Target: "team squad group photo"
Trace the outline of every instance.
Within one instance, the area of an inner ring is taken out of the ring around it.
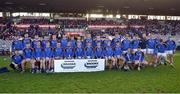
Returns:
[[[22,35],[16,35],[13,40],[11,50],[11,60],[10,67],[14,70],[21,73],[27,72],[36,73],[54,73],[54,60],[64,60],[89,59],[87,60],[96,59],[103,59],[105,60],[104,64],[105,70],[133,71],[134,70],[143,71],[147,66],[156,68],[160,65],[165,65],[170,66],[173,68],[175,67],[173,57],[176,48],[176,44],[171,35],[166,39],[162,39],[158,36],[152,33],[144,34],[141,36],[137,34],[131,34],[127,33],[123,34],[119,32],[117,32],[113,35],[107,33],[99,34],[93,34],[89,31],[85,33],[85,36],[74,36],[63,34],[59,35],[55,33],[47,36],[43,36],[36,34],[32,38],[26,33]]]

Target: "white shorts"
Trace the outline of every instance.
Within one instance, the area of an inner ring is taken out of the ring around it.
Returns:
[[[30,62],[32,60],[30,58],[26,58],[25,60],[26,62]]]
[[[125,60],[123,56],[119,55],[113,57],[116,57],[114,58]]]
[[[23,54],[23,50],[19,50],[18,52],[21,56]]]
[[[59,57],[54,57],[54,59],[62,59],[62,57],[61,57],[57,56]]]
[[[166,53],[157,53],[157,56],[161,56],[166,57]]]
[[[52,58],[46,57],[45,56],[45,60],[50,60]]]
[[[41,59],[42,58],[38,57],[34,59],[36,59],[36,61],[40,61]]]
[[[135,60],[135,63],[136,65],[140,63],[141,64],[148,64],[144,59],[142,62],[138,60]]]
[[[137,50],[138,49],[133,49],[133,52],[136,52]]]
[[[132,61],[128,61],[125,63],[129,64],[134,63]]]
[[[149,49],[148,47],[147,52],[149,54],[153,54],[154,53],[154,49]]]
[[[91,59],[91,56],[87,56],[87,59]]]
[[[76,59],[83,59],[81,58],[83,57],[80,56],[76,57]]]
[[[142,49],[140,50],[144,53],[146,53],[146,49]]]
[[[110,56],[106,56],[105,58],[106,60],[111,59],[113,58]]]
[[[74,59],[71,57],[66,57],[66,59]]]
[[[166,51],[166,54],[169,55],[173,55],[173,50],[170,50]]]
[[[121,56],[122,55],[115,55],[114,57],[119,59]]]
[[[129,51],[125,50],[127,51],[123,51],[123,54],[127,53]]]
[[[136,64],[136,65],[142,62],[138,61],[140,60],[135,60],[134,64]]]

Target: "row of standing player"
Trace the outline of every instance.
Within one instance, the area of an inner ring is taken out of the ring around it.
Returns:
[[[112,41],[107,38],[102,41],[100,37],[98,35],[95,42],[96,44],[95,48],[92,48],[93,42],[91,38],[90,34],[87,34],[87,38],[83,41],[87,44],[84,49],[83,47],[84,47],[83,43],[79,37],[77,41],[74,40],[75,44],[76,47],[73,47],[72,42],[67,42],[67,43],[66,47],[62,47],[63,42],[57,42],[56,38],[56,34],[52,36],[52,40],[49,42],[46,40],[45,44],[43,49],[42,50],[43,44],[42,46],[43,41],[40,42],[38,36],[36,36],[34,41],[32,43],[26,34],[23,41],[15,40],[14,41],[12,47],[13,51],[15,51],[15,53],[12,57],[13,64],[11,62],[11,66],[14,70],[19,65],[23,73],[25,70],[25,66],[26,62],[31,62],[32,74],[36,71],[42,70],[46,70],[46,72],[52,72],[53,70],[53,59],[60,59],[64,58],[69,59],[75,58],[79,59],[86,58],[90,59],[95,58],[105,58],[106,60],[106,65],[108,65],[110,69],[114,67],[120,68],[126,64],[132,64],[129,62],[134,62],[139,65],[138,69],[140,69],[140,65],[143,64],[147,64],[147,63],[144,59],[144,53],[146,53],[146,49],[139,49],[144,47],[139,47],[143,42],[139,41],[141,40],[137,38],[131,41],[127,38],[126,37],[123,41],[119,38],[119,34],[116,34],[114,39]],[[165,42],[159,40],[161,39],[154,39],[150,38],[146,40],[146,42],[142,45],[145,45],[147,49],[147,53],[151,58],[155,58],[154,62],[153,60],[148,63],[155,63],[158,61],[158,57],[162,56],[166,57],[166,54],[168,54],[172,57],[175,47],[175,42],[172,40],[168,40]],[[19,48],[21,43],[24,43],[25,47],[22,52]],[[40,63],[39,67],[35,66],[35,62],[40,62]],[[108,60],[112,60],[112,63],[108,64]],[[66,37],[63,37],[62,40],[67,40]],[[118,63],[121,59],[123,63]],[[170,62],[172,65],[172,58],[170,58],[171,62]],[[26,43],[25,41],[30,41]],[[55,44],[54,46],[51,44]],[[133,51],[129,50],[132,49]],[[20,53],[19,55],[17,54]]]

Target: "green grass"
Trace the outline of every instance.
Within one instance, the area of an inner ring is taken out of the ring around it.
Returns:
[[[86,92],[91,93],[103,93],[110,92],[108,93],[129,92],[139,92],[143,93],[148,92],[146,93],[159,92],[163,93],[172,92],[180,92],[180,54],[176,54],[175,57],[175,69],[171,68],[168,64],[168,66],[158,66],[157,68],[149,67],[139,72],[137,71],[124,72],[122,71],[106,71],[102,72],[84,73],[69,73],[47,74],[33,74],[26,72],[28,73],[21,74],[17,72],[13,72],[11,69],[9,73],[0,74],[0,92],[26,92],[31,93],[40,92],[38,93],[45,92],[52,92],[50,93],[56,92],[71,93],[69,92],[78,93],[82,93]],[[0,67],[7,66],[8,66],[9,62],[9,58],[4,56],[0,57]]]

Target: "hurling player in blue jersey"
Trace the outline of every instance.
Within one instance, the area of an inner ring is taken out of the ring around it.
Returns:
[[[130,49],[132,48],[128,48],[127,52],[124,54],[125,62],[124,66],[124,70],[129,70],[133,68],[133,65],[132,65],[134,61],[134,54],[131,52],[134,52]]]
[[[111,44],[111,40],[109,39],[109,35],[107,34],[106,34],[104,39],[103,42],[102,46],[105,47],[107,47],[107,44],[110,42]]]
[[[44,60],[43,60],[43,49],[41,48],[41,44],[39,40],[36,45],[38,46],[34,48],[34,51],[33,54],[34,54],[34,63],[33,64],[36,64],[34,65],[35,66],[35,72],[37,72],[37,73],[41,72],[45,70],[45,66],[42,65],[45,65],[43,64],[44,63]],[[39,63],[38,65],[37,63]],[[36,65],[37,65],[37,66]],[[40,66],[39,66],[40,65]]]
[[[176,44],[174,40],[170,37],[169,38],[166,42],[165,42],[167,47],[166,48],[166,53],[169,59],[171,64],[173,64],[174,63],[173,56],[175,52],[176,46]]]
[[[32,42],[32,48],[37,48],[37,44],[40,40],[39,36],[37,35],[35,35],[35,37],[33,41]]]
[[[56,35],[52,35],[52,39],[50,41],[50,45],[52,49],[55,49],[57,45],[57,40]]]
[[[84,57],[84,48],[83,50],[82,46],[80,42],[78,42],[76,47],[75,50],[75,58],[78,59],[83,59]]]
[[[67,59],[73,59],[74,57],[74,49],[72,47],[70,41],[69,43],[68,41],[67,46],[64,51],[64,57]]]
[[[50,42],[48,42],[47,41],[46,46],[44,49],[44,53],[43,51],[45,60],[44,61],[46,62],[42,63],[45,65],[42,65],[46,67],[45,71],[46,69],[46,73],[53,72],[53,64],[52,60],[53,56],[53,51],[51,47],[50,46]]]
[[[128,49],[129,47],[130,49],[131,43],[131,42],[128,36],[126,36],[126,38],[122,41],[121,45],[123,53],[126,53]]]
[[[43,39],[41,42],[41,46],[43,49],[46,48],[46,43],[50,41],[49,40],[45,35]]]
[[[136,35],[132,41],[131,44],[131,49],[135,52],[136,52],[139,46],[140,41],[137,35]]]
[[[115,36],[115,38],[113,38],[111,45],[113,48],[116,44],[116,42],[121,42],[120,36],[119,33],[116,33]]]
[[[84,46],[88,46],[87,45],[89,42],[92,46],[93,45],[93,41],[91,37],[91,34],[86,34],[86,39],[85,37],[83,44],[84,42]]]
[[[141,69],[142,68],[146,65],[148,64],[145,60],[145,56],[144,52],[142,52],[140,47],[139,46],[137,50],[134,54],[135,64],[138,68],[139,72]]]
[[[115,46],[114,49],[114,55],[116,66],[117,68],[121,69],[124,63],[124,58],[122,54],[122,51],[121,46],[119,41],[117,41]]]
[[[145,52],[143,53],[146,54],[146,34],[142,34],[142,36],[140,40],[139,45],[141,47],[141,51]]]
[[[87,43],[87,45],[84,50],[84,55],[86,59],[90,59],[94,58],[94,54],[93,51],[94,53],[91,41],[90,43]]]
[[[22,41],[24,49],[26,45],[27,44],[31,43],[31,39],[30,39],[28,34],[25,34],[23,40]]]
[[[93,42],[93,47],[96,47],[98,42],[99,43],[101,44],[102,42],[100,35],[97,35],[94,41]]]
[[[62,35],[61,44],[61,46],[64,50],[67,46],[68,40],[66,36],[67,35]]]
[[[94,54],[96,59],[102,59],[104,57],[103,50],[102,45],[101,47],[101,42],[97,42],[97,47],[96,45]]]
[[[163,39],[160,39],[160,43],[156,45],[158,46],[156,46],[157,52],[157,62],[159,62],[162,64],[166,64],[167,63],[165,62],[170,63],[167,58],[166,51],[165,53],[167,45],[164,43]],[[163,58],[166,60],[163,62],[161,62],[159,61]],[[172,66],[172,63],[171,64]]]
[[[75,41],[74,36],[71,36],[69,41],[72,48],[75,48],[76,46],[76,39]]]
[[[106,62],[106,66],[110,67],[109,68],[109,70],[112,70],[110,69],[115,68],[115,60],[113,56],[113,48],[111,46],[111,42],[108,42],[107,45],[108,46],[104,48],[104,54]]]
[[[63,59],[63,50],[61,46],[61,43],[59,42],[58,41],[57,46],[54,50],[54,51],[53,55],[54,59]]]
[[[151,38],[147,39],[146,43],[147,53],[146,51],[148,58],[149,56],[149,63],[152,64],[153,64],[154,60],[153,62],[154,55],[154,51],[156,43],[155,39],[152,38],[152,35],[148,36]]]
[[[84,46],[83,43],[82,39],[81,38],[81,37],[77,37],[76,44],[77,47],[77,44],[80,44],[82,48]]]
[[[11,58],[12,62],[11,61],[10,67],[14,70],[22,71],[22,67],[21,64],[23,60],[23,56],[19,54],[18,49],[15,49],[15,53],[14,54]]]
[[[12,43],[12,51],[14,52],[16,48],[18,50],[19,54],[21,54],[22,56],[23,52],[23,45],[21,40],[19,40],[19,36],[15,36],[15,39]]]
[[[31,48],[31,44],[29,43],[28,42],[25,46],[24,51],[23,49],[23,54],[24,58],[22,62],[22,73],[25,72],[25,68],[26,62],[30,62],[31,66],[31,72],[34,73],[35,69],[33,58],[33,49]]]

